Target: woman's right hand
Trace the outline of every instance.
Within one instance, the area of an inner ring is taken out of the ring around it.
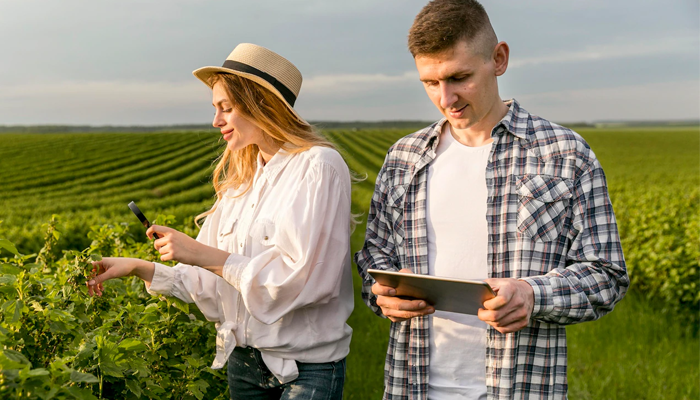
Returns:
[[[92,296],[96,294],[101,297],[103,289],[102,283],[107,280],[112,279],[135,275],[150,284],[154,273],[155,267],[153,263],[134,258],[124,258],[106,257],[99,261],[93,262],[93,274],[90,281],[87,283],[89,296]]]

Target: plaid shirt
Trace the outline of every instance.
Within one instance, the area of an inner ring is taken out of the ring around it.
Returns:
[[[487,331],[486,366],[486,385],[489,399],[565,399],[567,392],[565,325],[596,319],[612,310],[615,303],[623,297],[629,285],[616,223],[603,171],[590,147],[577,133],[530,114],[511,99],[508,113],[492,130],[493,145],[486,170],[489,278],[518,278],[530,283],[534,292],[534,308],[529,325],[516,333],[502,334],[489,326]],[[376,314],[383,316],[370,289],[375,281],[366,273],[369,268],[393,270],[409,267],[414,273],[428,274],[428,251],[426,222],[427,166],[434,159],[443,120],[401,139],[390,148],[378,176],[369,211],[365,244],[355,257],[363,284],[363,299]],[[426,399],[428,390],[429,350],[429,316],[392,324],[385,366],[385,399]]]

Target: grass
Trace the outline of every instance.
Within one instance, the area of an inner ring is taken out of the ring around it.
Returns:
[[[570,388],[569,395],[570,399],[607,399],[611,400],[634,399],[698,399],[700,395],[700,377],[699,364],[700,344],[692,326],[681,316],[665,313],[657,306],[633,291],[621,301],[613,312],[597,321],[567,327],[569,369],[568,374]]]

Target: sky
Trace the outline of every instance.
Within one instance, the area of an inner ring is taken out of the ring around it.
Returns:
[[[137,1],[127,0],[0,0],[0,125],[24,124],[159,125],[210,123],[213,116],[210,90],[190,74],[201,66],[220,66],[237,43],[248,42],[266,47],[293,61],[305,78],[295,107],[306,120],[319,121],[437,120],[441,115],[425,94],[406,44],[408,31],[416,14],[426,4],[426,0],[354,0],[350,1],[306,0],[209,1],[201,0]],[[483,0],[499,40],[509,43],[511,53],[508,71],[498,80],[501,98],[516,98],[526,110],[556,122],[590,122],[610,120],[680,120],[700,118],[700,8],[698,0],[529,0],[525,2]]]

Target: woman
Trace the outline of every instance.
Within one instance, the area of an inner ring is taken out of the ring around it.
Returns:
[[[220,129],[227,146],[214,172],[213,182],[218,199],[211,210],[197,217],[206,219],[196,240],[169,227],[153,226],[147,230],[148,237],[160,236],[153,242],[163,261],[175,260],[179,262],[175,267],[128,258],[106,258],[94,264],[99,274],[88,283],[90,294],[102,295],[102,281],[134,274],[144,281],[149,293],[173,296],[196,304],[208,320],[217,322],[217,349],[212,368],[221,368],[227,363],[231,399],[289,399],[341,399],[347,356],[352,329],[345,323],[353,308],[352,282],[349,255],[351,178],[347,166],[334,148],[292,109],[303,79],[293,64],[270,50],[251,44],[239,44],[221,67],[206,67],[194,71],[194,75],[212,88],[215,113],[213,125]]]

